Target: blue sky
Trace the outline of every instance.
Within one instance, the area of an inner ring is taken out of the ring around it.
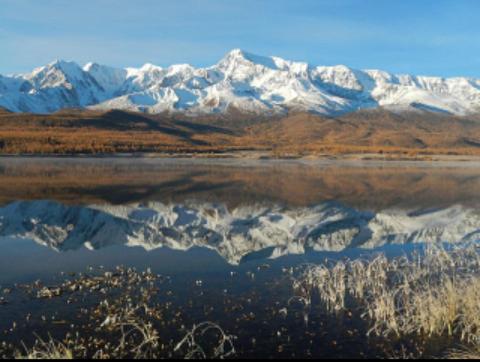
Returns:
[[[471,76],[480,78],[480,0],[210,0],[0,0],[0,74],[27,71],[56,59],[74,60],[81,64],[91,61],[117,66],[138,66],[148,62],[163,66],[175,63],[189,63],[197,66],[214,65],[229,49],[240,48],[261,55],[274,55],[321,65],[345,64],[355,68],[377,68],[399,73],[409,73],[446,76]]]

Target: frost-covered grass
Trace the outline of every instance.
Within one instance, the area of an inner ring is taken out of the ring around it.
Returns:
[[[476,245],[446,250],[437,246],[429,246],[424,253],[408,257],[400,257],[389,259],[384,255],[380,255],[370,260],[360,260],[342,261],[331,264],[306,266],[294,281],[295,297],[310,306],[315,295],[319,298],[324,308],[333,313],[349,310],[357,312],[370,324],[368,334],[388,338],[417,337],[422,339],[447,337],[464,344],[467,348],[463,354],[469,354],[480,346],[480,251]]]
[[[73,354],[72,350],[67,347],[62,343],[54,340],[50,337],[49,341],[44,341],[42,338],[38,337],[35,344],[32,348],[28,348],[24,346],[24,351],[15,353],[15,359],[42,360],[57,360],[61,359],[68,360],[73,360]]]

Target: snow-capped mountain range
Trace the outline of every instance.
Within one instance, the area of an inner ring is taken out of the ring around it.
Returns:
[[[328,202],[309,207],[289,208],[272,205],[249,205],[228,209],[225,205],[199,202],[179,204],[166,204],[157,202],[117,206],[71,206],[49,201],[14,202],[0,209],[0,236],[32,239],[38,243],[58,251],[67,251],[81,248],[98,249],[114,245],[136,246],[149,250],[165,247],[176,250],[187,250],[194,247],[208,248],[215,251],[229,263],[235,265],[257,253],[274,258],[294,254],[303,254],[309,251],[340,251],[351,248],[375,249],[390,244],[429,243],[449,243],[475,242],[480,240],[480,214],[478,210],[459,206],[416,212],[388,210],[376,213],[354,209],[336,202]]]
[[[416,109],[463,115],[480,112],[480,79],[464,78],[442,78],[392,74],[378,70],[357,70],[344,66],[313,66],[306,63],[289,61],[276,57],[262,57],[237,49],[230,52],[215,65],[205,68],[195,68],[187,64],[175,65],[165,68],[147,64],[140,68],[118,69],[90,62],[82,68],[74,62],[57,61],[26,74],[0,76],[0,106],[14,112],[50,113],[66,108],[118,109],[151,113],[178,112],[194,115],[211,114],[222,114],[234,109],[238,111],[260,115],[283,114],[290,111],[306,111],[329,115],[339,114],[362,109],[382,107],[395,110]]]

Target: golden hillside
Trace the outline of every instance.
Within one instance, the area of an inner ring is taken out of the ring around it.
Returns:
[[[326,117],[305,113],[293,114],[283,118],[259,119],[246,115],[242,118],[238,113],[230,119],[223,117],[189,118],[177,115],[148,115],[114,110],[106,112],[79,110],[66,110],[50,115],[20,114],[0,110],[0,154],[100,154],[123,153],[212,153],[232,152],[240,150],[270,152],[276,155],[294,155],[356,153],[435,154],[456,154],[475,155],[480,154],[480,119],[476,117],[461,117],[423,112],[394,113],[383,110],[361,111],[337,117]]]

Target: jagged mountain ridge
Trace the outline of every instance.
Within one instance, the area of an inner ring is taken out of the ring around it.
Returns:
[[[383,107],[396,110],[414,109],[462,115],[480,112],[480,80],[471,78],[448,78],[396,75],[377,70],[357,70],[344,66],[313,66],[306,63],[289,61],[276,57],[262,57],[235,48],[213,66],[205,68],[195,68],[189,65],[175,65],[165,68],[147,64],[140,68],[118,69],[90,62],[82,68],[74,62],[56,61],[46,66],[35,69],[32,73],[9,76],[0,76],[0,106],[15,112],[50,113],[66,108],[77,108],[118,109],[151,113],[176,112],[194,115],[220,114],[235,110],[248,114],[263,115],[284,114],[291,111],[305,111],[328,115],[335,115],[357,110]]]
[[[225,205],[199,202],[187,204],[165,204],[156,202],[121,206],[71,206],[49,201],[16,202],[0,208],[0,236],[27,238],[58,251],[74,250],[83,247],[98,249],[114,245],[137,246],[149,250],[165,247],[176,250],[187,250],[193,247],[207,248],[215,251],[233,266],[259,252],[275,258],[291,254],[303,254],[309,251],[339,251],[357,247],[371,249],[390,244],[461,242],[478,241],[480,234],[480,215],[477,210],[460,206],[411,212],[389,210],[376,213],[354,209],[336,202],[328,202],[309,207],[289,208],[272,205],[249,205],[228,209]]]

